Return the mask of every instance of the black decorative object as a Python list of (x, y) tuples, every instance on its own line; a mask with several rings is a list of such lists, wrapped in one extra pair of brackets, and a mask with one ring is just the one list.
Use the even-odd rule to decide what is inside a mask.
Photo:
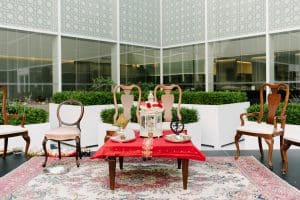
[(170, 123), (170, 127), (173, 133), (177, 135), (179, 135), (179, 133), (181, 133), (184, 129), (184, 125), (182, 121), (176, 120), (177, 121), (173, 121)]

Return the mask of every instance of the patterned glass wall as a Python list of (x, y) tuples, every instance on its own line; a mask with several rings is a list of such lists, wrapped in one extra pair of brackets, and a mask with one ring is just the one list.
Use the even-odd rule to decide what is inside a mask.
[(160, 0), (120, 0), (120, 40), (124, 42), (128, 42), (147, 45), (160, 46)]
[(244, 35), (258, 33), (265, 31), (265, 1), (261, 0), (225, 0), (208, 0), (208, 39), (217, 39), (227, 37), (235, 37), (240, 35)]
[(278, 0), (274, 1), (269, 1), (269, 6), (270, 30), (276, 30), (290, 28), (299, 27), (300, 25), (300, 4), (299, 0)]
[(204, 10), (205, 8), (204, 0), (164, 0), (162, 5), (163, 9), (162, 13), (163, 17), (162, 20), (163, 20), (162, 24), (163, 30), (163, 46), (166, 46), (179, 44), (186, 43), (203, 41), (205, 38), (205, 29), (204, 31), (205, 23), (205, 14)]
[(113, 12), (114, 0), (62, 0), (61, 11), (62, 24), (61, 27), (62, 33), (73, 34), (92, 37), (111, 39), (115, 39), (113, 31)]
[(13, 0), (15, 1), (9, 0), (0, 0), (0, 24), (8, 26), (14, 26), (22, 28), (26, 28), (42, 30), (49, 31), (57, 31), (57, 0)]

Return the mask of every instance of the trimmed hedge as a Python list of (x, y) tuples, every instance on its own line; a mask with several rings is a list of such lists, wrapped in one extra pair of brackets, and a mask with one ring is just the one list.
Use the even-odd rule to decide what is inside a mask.
[[(181, 113), (183, 121), (184, 124), (196, 122), (198, 121), (198, 114), (197, 110), (193, 109), (186, 108), (182, 107), (181, 109)], [(106, 109), (101, 112), (100, 115), (101, 118), (104, 123), (108, 123), (113, 124), (113, 118), (115, 111), (114, 107), (113, 109)], [(131, 121), (133, 122), (137, 122), (136, 113), (136, 108), (134, 105), (131, 110)], [(175, 108), (173, 108), (172, 111), (173, 119), (176, 119), (177, 117), (177, 113)], [(122, 108), (119, 108), (119, 113), (120, 113), (124, 112)]]
[[(300, 104), (298, 103), (289, 103), (286, 110), (287, 112), (287, 117), (286, 122), (287, 124), (291, 124), (300, 125)], [(253, 104), (255, 105), (251, 105), (247, 110), (248, 113), (255, 112), (259, 112), (260, 110), (259, 104)], [(268, 108), (266, 104), (264, 107), (264, 113), (263, 122), (264, 120), (265, 122), (268, 111)], [(276, 115), (280, 115), (280, 112), (282, 108), (282, 103), (279, 107), (279, 108), (276, 113)], [(255, 121), (258, 119), (255, 117), (249, 117), (247, 118), (251, 121)]]
[[(245, 92), (198, 92), (184, 91), (182, 95), (182, 104), (196, 104), (213, 105), (217, 105), (235, 103), (247, 101), (247, 96)], [(56, 93), (52, 96), (51, 102), (59, 104), (65, 100), (70, 99), (75, 99), (81, 101), (85, 105), (100, 105), (113, 104), (113, 96), (112, 92), (104, 92), (82, 91), (64, 91), (62, 92)], [(142, 91), (142, 101), (147, 101), (148, 91)], [(175, 98), (175, 102), (178, 102), (178, 92), (173, 92)], [(136, 101), (138, 99), (138, 95), (137, 91), (133, 91)], [(160, 91), (157, 94), (159, 100), (164, 92)], [(118, 93), (117, 98), (120, 103), (120, 93)]]
[[(48, 112), (42, 109), (38, 108), (27, 107), (19, 103), (9, 103), (7, 106), (7, 112), (11, 114), (20, 114), (25, 115), (26, 120), (26, 124), (30, 124), (43, 123), (47, 121), (48, 117)], [(17, 119), (11, 118), (8, 122), (12, 125), (18, 125), (21, 123), (21, 119)], [(3, 118), (1, 110), (2, 106), (1, 105), (0, 112), (0, 124), (3, 124)]]

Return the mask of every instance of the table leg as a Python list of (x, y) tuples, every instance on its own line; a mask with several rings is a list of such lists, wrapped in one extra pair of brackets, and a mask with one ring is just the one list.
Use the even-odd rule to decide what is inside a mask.
[(182, 159), (182, 173), (183, 185), (183, 189), (185, 190), (187, 189), (188, 173), (189, 160), (187, 159)]
[(116, 163), (116, 157), (109, 157), (108, 159), (109, 169), (109, 173), (110, 185), (110, 189), (113, 190), (115, 189), (115, 179)]

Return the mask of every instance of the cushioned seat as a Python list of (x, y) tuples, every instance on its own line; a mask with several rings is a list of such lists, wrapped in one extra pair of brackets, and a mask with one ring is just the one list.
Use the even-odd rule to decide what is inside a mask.
[(238, 127), (237, 129), (238, 131), (254, 133), (259, 134), (274, 134), (274, 132), (279, 132), (283, 131), (283, 130), (278, 123), (277, 128), (278, 129), (274, 128), (274, 125), (264, 123), (264, 122), (258, 124), (258, 123), (249, 122), (243, 126)]
[(300, 143), (300, 129), (299, 132), (286, 132), (284, 136), (284, 139), (287, 140), (293, 141), (299, 143)]
[(24, 128), (20, 126), (8, 125), (0, 125), (0, 135), (6, 135), (25, 132), (29, 131), (26, 129), (28, 128)]
[(59, 141), (66, 140), (71, 140), (75, 139), (75, 138), (80, 136), (80, 130), (76, 127), (58, 127), (60, 128), (56, 128), (52, 129), (45, 133), (45, 137), (46, 136), (48, 140), (61, 140)]

